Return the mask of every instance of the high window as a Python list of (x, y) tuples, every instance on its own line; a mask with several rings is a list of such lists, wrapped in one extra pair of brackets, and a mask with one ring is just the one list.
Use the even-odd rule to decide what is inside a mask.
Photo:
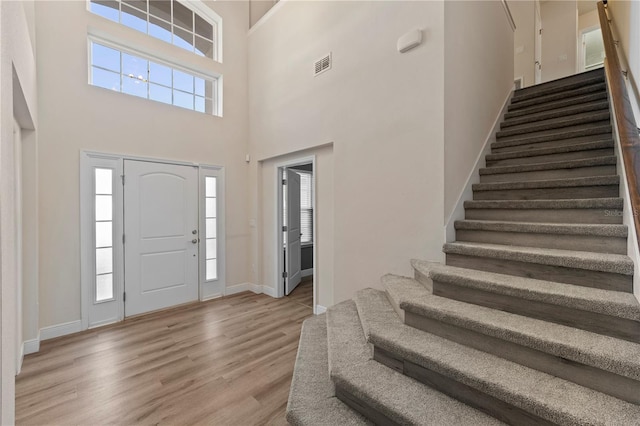
[(200, 112), (217, 115), (216, 100), (217, 80), (174, 68), (170, 65), (152, 61), (140, 56), (127, 53), (111, 47), (92, 41), (90, 45), (91, 55), (90, 84), (112, 90)]
[(175, 0), (91, 0), (89, 5), (91, 12), (164, 41), (200, 55), (219, 61), (218, 49), (219, 39), (218, 35), (220, 24), (219, 19), (192, 10), (193, 3), (186, 2), (182, 3)]

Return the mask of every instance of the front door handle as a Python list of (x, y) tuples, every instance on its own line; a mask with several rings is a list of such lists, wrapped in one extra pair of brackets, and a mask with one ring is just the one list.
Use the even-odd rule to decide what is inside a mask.
[(194, 239), (196, 238), (192, 239), (191, 241), (193, 244), (197, 244), (198, 240), (199, 239)]

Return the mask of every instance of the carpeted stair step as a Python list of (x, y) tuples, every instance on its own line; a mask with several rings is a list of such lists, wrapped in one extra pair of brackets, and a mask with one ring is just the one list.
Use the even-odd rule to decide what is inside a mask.
[(569, 106), (561, 108), (557, 108), (511, 118), (507, 118), (501, 123), (500, 128), (502, 130), (512, 127), (530, 123), (533, 123), (556, 118), (567, 117), (582, 113), (606, 110), (609, 111), (609, 104), (607, 100), (603, 99), (598, 101), (581, 104), (573, 104)]
[(636, 425), (640, 424), (640, 407), (594, 390), (441, 337), (403, 324), (391, 306), (384, 292), (371, 289), (366, 289), (357, 293), (355, 298), (363, 325), (369, 323), (369, 340), (374, 346), (374, 359), (456, 398), (467, 404), (480, 409), (509, 424), (526, 425), (547, 425), (551, 424), (568, 425)]
[(540, 150), (540, 149), (553, 148), (557, 149), (565, 147), (572, 147), (579, 144), (582, 149), (583, 144), (594, 142), (604, 142), (612, 140), (612, 135), (609, 131), (611, 127), (609, 125), (600, 127), (597, 134), (563, 138), (540, 142), (538, 141), (520, 140), (495, 142), (491, 146), (491, 153), (493, 154)]
[(574, 89), (593, 84), (601, 83), (605, 81), (605, 76), (603, 70), (599, 69), (569, 76), (567, 77), (515, 90), (514, 95), (514, 99), (522, 100), (530, 98)]
[(454, 223), (456, 231), (456, 240), (460, 242), (471, 242), (522, 246), (568, 250), (573, 250), (615, 254), (627, 254), (627, 237), (628, 231), (625, 225), (586, 224), (566, 223), (545, 223), (501, 221), (461, 220)]
[(605, 198), (617, 197), (619, 193), (619, 175), (603, 176), (545, 180), (484, 183), (473, 184), (472, 187), (474, 200), (525, 200), (548, 199), (572, 199)]
[[(354, 301), (347, 301), (334, 306), (327, 311), (327, 331), (331, 374), (338, 398), (376, 424), (391, 425), (442, 425), (449, 424), (472, 425), (497, 425), (502, 423), (437, 391), (401, 374), (373, 360), (372, 352), (363, 350), (368, 345)], [(331, 422), (321, 422), (320, 424), (340, 424)]]
[(611, 138), (592, 142), (586, 142), (542, 148), (532, 148), (492, 154), (488, 154), (485, 158), (487, 167), (533, 164), (539, 163), (559, 161), (569, 161), (597, 157), (614, 155), (614, 145)]
[(501, 139), (512, 136), (522, 135), (549, 130), (561, 129), (573, 126), (579, 126), (592, 123), (605, 121), (610, 119), (610, 113), (608, 109), (606, 110), (585, 112), (563, 117), (552, 118), (531, 123), (521, 124), (509, 127), (496, 133), (496, 138)]
[(480, 183), (495, 182), (541, 180), (616, 175), (617, 171), (616, 167), (617, 159), (614, 155), (605, 157), (597, 157), (575, 160), (560, 161), (511, 166), (498, 166), (483, 168), (479, 169), (480, 179)]
[(478, 243), (456, 242), (444, 244), (443, 250), (446, 254), (446, 265), (537, 279), (549, 280), (564, 283), (615, 291), (632, 292), (634, 266), (631, 259), (623, 255), (528, 247)]
[[(635, 404), (640, 404), (640, 361), (637, 357), (640, 345), (635, 343), (565, 326), (434, 295), (426, 295), (418, 299), (400, 298), (397, 302), (405, 312), (405, 324), (456, 342), (497, 356)], [(416, 286), (421, 285), (414, 280), (405, 278)]]
[[(506, 148), (526, 146), (533, 145), (532, 148), (540, 148), (568, 144), (560, 142), (570, 139), (575, 143), (592, 141), (605, 139), (600, 135), (606, 135), (611, 139), (612, 128), (609, 120), (603, 121), (593, 122), (586, 124), (566, 127), (558, 129), (553, 129), (537, 131), (521, 135), (498, 137), (491, 147), (493, 153), (502, 151)], [(555, 142), (555, 144), (549, 144), (549, 142)], [(591, 135), (593, 138), (586, 138)], [(521, 148), (516, 150), (523, 150)]]
[(553, 282), (460, 268), (432, 262), (414, 260), (415, 279), (432, 291), (435, 295), (530, 317), (634, 342), (640, 341), (640, 305), (632, 294), (591, 288)]
[(560, 91), (542, 96), (535, 97), (530, 99), (524, 99), (520, 100), (512, 98), (511, 103), (508, 108), (509, 112), (537, 105), (543, 105), (547, 104), (549, 105), (555, 102), (563, 99), (597, 93), (606, 92), (606, 83), (602, 82), (564, 91)]
[(589, 103), (608, 99), (606, 90), (592, 93), (564, 98), (554, 101), (528, 107), (508, 111), (504, 116), (505, 120), (537, 113), (541, 112), (550, 111), (571, 106)]
[(465, 212), (465, 218), (469, 220), (484, 220), (545, 223), (582, 223), (605, 224), (623, 224), (623, 200), (619, 198), (597, 198), (595, 199), (541, 200), (481, 200), (477, 201), (471, 200), (464, 202)]
[(348, 407), (335, 397), (334, 385), (329, 376), (328, 367), (327, 342), (327, 331), (325, 315), (320, 315), (306, 320), (303, 324), (295, 367), (291, 384), (285, 419), (293, 426), (314, 426), (324, 424), (336, 424), (348, 426), (367, 425), (371, 423)]

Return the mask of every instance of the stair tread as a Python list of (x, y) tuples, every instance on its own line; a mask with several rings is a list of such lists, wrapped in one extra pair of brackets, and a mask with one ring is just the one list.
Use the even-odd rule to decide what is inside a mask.
[(628, 234), (628, 229), (626, 225), (608, 224), (585, 224), (563, 223), (525, 222), (493, 221), (487, 220), (459, 220), (454, 222), (455, 229), (496, 231), (501, 232), (531, 233), (544, 234), (577, 235), (586, 235), (606, 237), (613, 237), (626, 238)]
[(576, 95), (568, 97), (564, 97), (557, 100), (541, 104), (533, 105), (523, 108), (510, 110), (504, 115), (505, 119), (509, 119), (536, 113), (548, 111), (552, 111), (556, 109), (598, 101), (605, 100), (607, 99), (607, 92), (603, 90), (601, 91)]
[(603, 82), (605, 77), (601, 69), (581, 73), (539, 84), (518, 89), (514, 91), (514, 98), (519, 99), (524, 99), (525, 96), (530, 96), (535, 94), (548, 93), (557, 93), (558, 91), (567, 90), (572, 87), (588, 85), (596, 83)]
[(514, 117), (507, 117), (505, 114), (505, 118), (501, 125), (501, 130), (504, 128), (508, 128), (522, 124), (543, 121), (548, 119), (571, 116), (580, 113), (590, 111), (609, 110), (609, 102), (605, 99), (575, 104), (558, 108), (521, 115)]
[(507, 147), (517, 145), (521, 145), (525, 143), (533, 143), (545, 141), (557, 141), (582, 136), (592, 136), (604, 134), (610, 134), (612, 130), (611, 125), (609, 120), (603, 120), (582, 124), (558, 128), (549, 129), (529, 132), (528, 133), (509, 136), (502, 136), (496, 135), (496, 142), (492, 143), (492, 148)]
[(592, 186), (615, 185), (619, 184), (619, 175), (613, 175), (609, 176), (601, 176), (557, 179), (553, 179), (526, 181), (496, 182), (482, 183), (472, 184), (473, 191), (488, 191), (499, 190), (522, 189), (550, 188), (569, 187)]
[(333, 382), (399, 424), (433, 424), (498, 425), (502, 423), (462, 403), (372, 360), (372, 354), (363, 352), (361, 348), (369, 345), (364, 334), (359, 315), (354, 302), (350, 300), (334, 306), (327, 311), (327, 329), (329, 356), (336, 358), (329, 363), (335, 366), (331, 374)]
[[(498, 338), (598, 368), (640, 381), (640, 360), (637, 355), (640, 351), (640, 344), (635, 343), (571, 327), (459, 301), (431, 294), (420, 282), (410, 278), (396, 276), (385, 280), (385, 288), (393, 289), (387, 293), (401, 309)], [(428, 262), (415, 265), (419, 271), (434, 280), (441, 281), (450, 277), (446, 270), (446, 265)], [(405, 295), (407, 289), (413, 293), (412, 298)], [(636, 302), (636, 317), (640, 309)], [(466, 270), (468, 275), (474, 271)], [(423, 291), (419, 293), (421, 286)], [(465, 268), (455, 268), (461, 270)]]
[(608, 109), (606, 110), (582, 112), (573, 115), (551, 118), (530, 123), (525, 123), (508, 127), (495, 133), (498, 139), (511, 135), (519, 135), (546, 130), (553, 130), (562, 129), (576, 125), (584, 125), (607, 120), (611, 117)]
[(606, 91), (606, 83), (602, 82), (597, 82), (577, 88), (568, 90), (560, 91), (528, 99), (523, 99), (517, 102), (513, 102), (509, 105), (508, 112), (522, 108), (540, 104), (551, 103), (555, 101), (570, 97), (574, 97), (591, 93), (597, 93)]
[(563, 169), (568, 169), (590, 167), (605, 165), (617, 165), (617, 156), (602, 156), (600, 157), (593, 157), (584, 159), (535, 163), (523, 165), (503, 166), (497, 166), (482, 168), (478, 171), (480, 175), (488, 175), (514, 173)]
[(640, 417), (640, 407), (539, 371), (534, 370), (487, 353), (462, 345), (403, 324), (395, 313), (383, 292), (371, 289), (358, 291), (356, 298), (362, 321), (370, 321), (370, 341), (375, 345), (410, 361), (499, 399), (553, 422), (560, 424), (638, 424)]
[(619, 210), (623, 208), (623, 198), (586, 198), (584, 199), (524, 200), (470, 200), (464, 201), (464, 208), (467, 209), (614, 209)]
[(367, 425), (372, 424), (348, 407), (335, 397), (334, 387), (328, 372), (327, 337), (325, 314), (307, 319), (303, 323), (294, 372), (291, 384), (286, 417), (288, 422), (294, 425), (316, 425), (324, 423), (346, 425)]
[(518, 297), (528, 300), (536, 301), (619, 317), (635, 321), (640, 321), (640, 305), (632, 294), (543, 280), (521, 277), (515, 277), (510, 275), (474, 270), (446, 265), (440, 263), (417, 260), (412, 260), (412, 265), (415, 270), (431, 279), (460, 286), (479, 289), (490, 292)]
[(613, 141), (610, 137), (606, 137), (599, 140), (569, 145), (565, 145), (554, 147), (537, 148), (487, 154), (485, 158), (486, 161), (496, 161), (506, 159), (537, 156), (548, 155), (580, 151), (585, 151), (597, 149), (612, 148), (614, 147)]
[(542, 248), (466, 242), (444, 243), (443, 251), (448, 254), (459, 254), (464, 255), (495, 258), (512, 261), (516, 261), (563, 267), (628, 275), (633, 275), (634, 267), (633, 261), (625, 255)]

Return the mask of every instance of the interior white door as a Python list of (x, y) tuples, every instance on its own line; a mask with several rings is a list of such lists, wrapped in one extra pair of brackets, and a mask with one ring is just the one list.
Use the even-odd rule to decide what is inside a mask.
[(542, 25), (540, 9), (540, 5), (539, 1), (535, 1), (535, 31), (534, 50), (535, 62), (534, 67), (534, 72), (535, 84), (538, 84), (542, 82), (542, 71), (541, 73), (542, 65)]
[(198, 176), (196, 167), (128, 160), (124, 160), (125, 183), (124, 191), (125, 267), (125, 317), (198, 300)]
[(287, 275), (285, 281), (285, 294), (289, 295), (301, 281), (301, 234), (300, 199), (300, 175), (291, 170), (286, 169), (286, 188), (287, 192), (286, 197), (287, 201), (286, 246), (286, 268)]

